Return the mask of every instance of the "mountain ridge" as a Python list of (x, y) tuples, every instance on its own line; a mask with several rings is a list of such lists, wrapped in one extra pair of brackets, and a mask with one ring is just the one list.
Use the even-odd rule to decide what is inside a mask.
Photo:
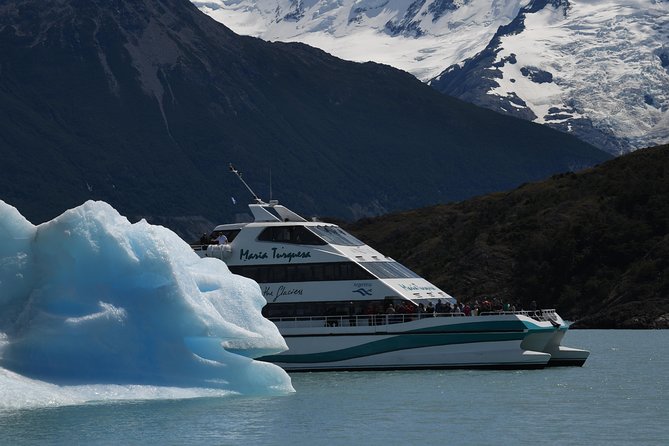
[(334, 215), (349, 219), (502, 189), (561, 171), (592, 165), (609, 158), (606, 154), (569, 136), (485, 110), (439, 94), (410, 75), (387, 66), (343, 61), (303, 44), (269, 43), (250, 37), (238, 36), (185, 0), (81, 1), (10, 0), (0, 7), (0, 47), (3, 57), (0, 79), (0, 153), (3, 157), (0, 194), (32, 221), (45, 221), (88, 199), (104, 199), (128, 217), (184, 218), (225, 221), (246, 210), (231, 200), (241, 190), (227, 170), (232, 161), (242, 170), (254, 172), (252, 184), (260, 194), (268, 189), (268, 170), (274, 170), (273, 185), (291, 205), (310, 215)]
[[(214, 0), (203, 2), (193, 0), (201, 9), (238, 32), (270, 40), (299, 41), (322, 48), (340, 57), (358, 61), (375, 60), (410, 72), (442, 92), (499, 112), (530, 120), (572, 134), (614, 155), (669, 142), (669, 35), (663, 31), (669, 27), (669, 2), (654, 0), (507, 0), (502, 2), (487, 0), (355, 0), (294, 2), (290, 0), (241, 0), (233, 2)], [(287, 21), (282, 14), (299, 6), (300, 14)]]

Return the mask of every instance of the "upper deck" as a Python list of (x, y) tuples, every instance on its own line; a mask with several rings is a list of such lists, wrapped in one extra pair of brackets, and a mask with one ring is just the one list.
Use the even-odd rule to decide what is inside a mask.
[(282, 295), (281, 302), (377, 300), (391, 298), (399, 298), (413, 300), (428, 299), (454, 301), (448, 294), (404, 266), (367, 245), (335, 224), (307, 220), (275, 202), (249, 205), (254, 211), (254, 222), (218, 225), (211, 234), (213, 239), (223, 232), (229, 241), (225, 245), (193, 246), (201, 256), (216, 257), (226, 262), (233, 273), (248, 277), (259, 283), (268, 301)]
[[(252, 279), (259, 283), (268, 302), (294, 303), (304, 302), (380, 301), (397, 298), (414, 301), (420, 299), (443, 299), (454, 302), (452, 297), (404, 266), (367, 245), (335, 224), (308, 220), (274, 200), (267, 203), (259, 199), (244, 181), (256, 201), (248, 205), (253, 217), (253, 222), (217, 225), (209, 238), (213, 240), (222, 234), (226, 236), (228, 242), (222, 245), (205, 243), (193, 247), (200, 256), (216, 257), (226, 262), (232, 272)], [(241, 178), (241, 174), (231, 167), (232, 171)]]

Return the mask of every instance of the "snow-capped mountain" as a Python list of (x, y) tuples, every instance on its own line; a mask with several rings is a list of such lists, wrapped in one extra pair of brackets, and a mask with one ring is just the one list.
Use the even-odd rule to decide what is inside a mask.
[(447, 67), (475, 54), (487, 45), (499, 26), (508, 24), (518, 13), (525, 0), (212, 0), (206, 1), (192, 0), (200, 9), (241, 35), (251, 35), (272, 41), (299, 41), (322, 49), (340, 58), (356, 61), (373, 61), (390, 65), (409, 72), (425, 82), (440, 74)]
[(512, 114), (568, 132), (572, 132), (582, 139), (616, 155), (636, 148), (669, 142), (669, 3), (649, 0), (536, 0), (521, 9), (518, 15), (509, 25), (502, 27), (484, 50), (460, 64), (451, 67), (429, 83), (439, 90), (486, 107)]
[(665, 0), (221, 0), (193, 1), (199, 8), (238, 33), (257, 36), (266, 40), (299, 41), (321, 48), (343, 59), (385, 63), (410, 72), (443, 92), (486, 107), (566, 131), (614, 154), (669, 141), (669, 1)]
[(269, 168), (275, 169), (273, 186), (302, 213), (351, 219), (456, 200), (510, 188), (564, 171), (588, 167), (610, 158), (607, 154), (566, 134), (486, 110), (440, 93), (405, 72), (384, 65), (347, 62), (304, 44), (269, 43), (259, 39), (239, 36), (198, 10), (189, 0), (1, 0), (0, 11), (0, 198), (21, 208), (31, 220), (46, 221), (89, 199), (108, 201), (128, 216), (146, 218), (183, 228), (200, 226), (203, 220), (228, 221), (248, 210), (237, 180), (227, 173), (229, 161), (253, 173), (253, 188), (267, 198)]

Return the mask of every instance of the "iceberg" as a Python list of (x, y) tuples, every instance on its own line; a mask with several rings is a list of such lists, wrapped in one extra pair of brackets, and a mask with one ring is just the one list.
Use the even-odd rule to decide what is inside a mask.
[[(80, 390), (94, 385), (110, 385), (104, 392), (131, 394), (140, 386), (159, 387), (213, 389), (242, 394), (282, 394), (294, 392), (289, 376), (278, 366), (253, 359), (287, 350), (286, 344), (276, 327), (260, 314), (265, 301), (258, 285), (251, 280), (232, 274), (221, 260), (198, 257), (182, 239), (168, 229), (142, 221), (131, 223), (106, 202), (89, 201), (64, 213), (51, 221), (35, 226), (23, 217), (16, 208), (0, 200), (0, 382), (0, 399), (7, 401), (2, 389), (15, 389), (14, 397), (37, 382), (47, 393), (60, 392), (63, 386), (74, 386)], [(89, 393), (100, 395), (100, 388)]]

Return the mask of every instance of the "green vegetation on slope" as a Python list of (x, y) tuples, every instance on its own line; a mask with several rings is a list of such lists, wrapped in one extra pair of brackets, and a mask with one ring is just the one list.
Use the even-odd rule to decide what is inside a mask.
[(544, 307), (555, 307), (566, 319), (577, 320), (575, 326), (598, 328), (628, 328), (669, 327), (669, 145), (642, 150), (579, 173), (560, 174), (540, 183), (527, 184), (507, 193), (496, 193), (457, 203), (433, 207), (359, 221), (348, 229), (382, 252), (399, 260), (456, 297), (465, 300), (491, 296), (527, 307), (532, 299)]

